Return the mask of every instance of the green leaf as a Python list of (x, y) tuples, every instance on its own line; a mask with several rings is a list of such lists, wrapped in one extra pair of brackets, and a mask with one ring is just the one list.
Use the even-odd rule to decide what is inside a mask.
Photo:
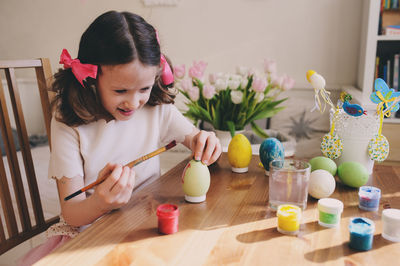
[(251, 121), (251, 126), (253, 131), (259, 136), (262, 138), (269, 138), (269, 135), (263, 130), (253, 121), (252, 123)]
[(228, 127), (232, 137), (234, 137), (235, 133), (235, 124), (231, 121), (227, 121), (226, 123)]
[(260, 112), (253, 117), (252, 117), (252, 121), (248, 121), (251, 122), (257, 120), (271, 117), (280, 111), (286, 108), (284, 107), (276, 107), (276, 108), (268, 110), (263, 110), (265, 111)]

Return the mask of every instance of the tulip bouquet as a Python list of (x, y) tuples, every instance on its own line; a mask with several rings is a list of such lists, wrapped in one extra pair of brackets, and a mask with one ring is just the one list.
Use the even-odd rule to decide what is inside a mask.
[(281, 92), (292, 88), (294, 84), (294, 80), (286, 75), (278, 76), (276, 70), (276, 61), (266, 59), (264, 62), (264, 71), (260, 71), (243, 67), (237, 67), (236, 74), (213, 73), (209, 75), (208, 82), (204, 78), (204, 73), (208, 63), (201, 61), (194, 61), (192, 66), (188, 69), (188, 77), (185, 77), (185, 65), (178, 65), (174, 67), (174, 73), (176, 80), (176, 86), (179, 91), (185, 98), (186, 110), (182, 111), (184, 115), (192, 120), (196, 124), (200, 121), (204, 121), (209, 123), (217, 130), (230, 131), (233, 137), (236, 130), (243, 130), (246, 125), (250, 124), (254, 132), (258, 135), (264, 138), (269, 136), (255, 122), (256, 120), (269, 118), (286, 107), (278, 106), (288, 98), (278, 99), (277, 98)]

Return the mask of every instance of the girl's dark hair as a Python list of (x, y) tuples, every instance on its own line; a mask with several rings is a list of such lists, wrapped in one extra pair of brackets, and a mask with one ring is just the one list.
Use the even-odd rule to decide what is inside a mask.
[[(78, 56), (81, 63), (99, 65), (98, 72), (101, 72), (101, 65), (115, 65), (128, 63), (138, 59), (142, 64), (150, 66), (160, 66), (160, 47), (156, 35), (155, 29), (140, 16), (129, 12), (123, 12), (109, 11), (96, 18), (83, 34), (80, 41)], [(103, 108), (97, 92), (96, 84), (96, 80), (89, 78), (85, 81), (83, 87), (77, 80), (70, 69), (60, 69), (54, 76), (55, 78), (51, 90), (57, 93), (51, 105), (56, 109), (56, 119), (70, 126), (76, 126), (89, 123), (102, 118), (109, 118), (110, 114)], [(174, 103), (175, 92), (169, 90), (172, 84), (168, 86), (163, 85), (158, 74), (149, 99), (147, 103), (152, 106), (164, 103)]]

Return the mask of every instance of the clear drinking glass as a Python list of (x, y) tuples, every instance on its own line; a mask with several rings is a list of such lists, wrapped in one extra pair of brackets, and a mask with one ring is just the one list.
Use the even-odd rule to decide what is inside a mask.
[(304, 161), (289, 159), (284, 160), (280, 159), (270, 161), (269, 188), (269, 206), (273, 209), (277, 210), (278, 206), (284, 204), (290, 204), (298, 206), (303, 210), (307, 207), (308, 188), (311, 168), (310, 164)]

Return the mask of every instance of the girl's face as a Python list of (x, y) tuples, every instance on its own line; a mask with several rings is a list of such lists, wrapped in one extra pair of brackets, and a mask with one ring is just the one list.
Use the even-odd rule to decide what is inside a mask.
[(128, 120), (133, 116), (134, 112), (145, 105), (149, 99), (152, 88), (159, 68), (156, 66), (149, 66), (143, 65), (139, 60), (135, 60), (129, 63), (111, 66), (109, 65), (101, 65), (101, 72), (98, 77), (98, 90), (102, 104), (107, 111), (117, 120)]

